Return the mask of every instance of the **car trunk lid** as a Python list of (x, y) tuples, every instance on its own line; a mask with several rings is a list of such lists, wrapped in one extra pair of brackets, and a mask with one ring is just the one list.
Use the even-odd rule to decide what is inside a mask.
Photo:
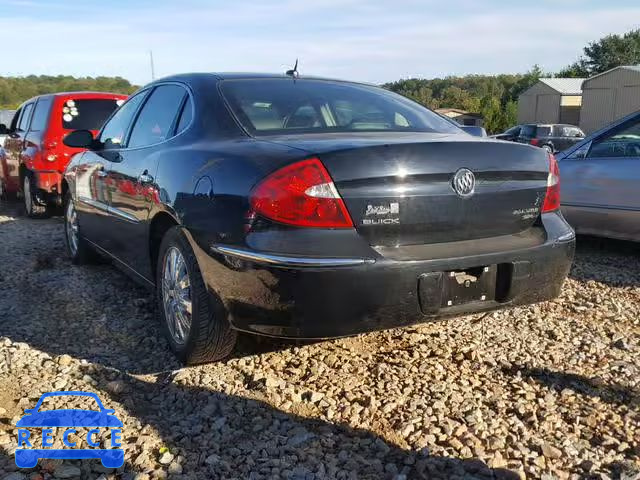
[[(302, 150), (321, 159), (332, 177), (338, 191), (345, 203), (358, 233), (374, 246), (396, 246), (469, 240), (513, 234), (529, 229), (539, 216), (545, 197), (549, 165), (546, 153), (540, 149), (498, 141), (482, 140), (466, 135), (381, 133), (357, 135), (332, 134), (271, 137), (270, 141)], [(475, 177), (475, 185), (472, 192), (456, 191), (454, 180), (457, 172)]]

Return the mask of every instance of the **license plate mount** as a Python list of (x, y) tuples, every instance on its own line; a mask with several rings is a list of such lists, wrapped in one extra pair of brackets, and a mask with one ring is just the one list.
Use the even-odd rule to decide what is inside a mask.
[(489, 265), (469, 269), (444, 272), (442, 286), (442, 302), (441, 307), (446, 308), (473, 302), (486, 302), (495, 300), (496, 283), (497, 273), (497, 265)]

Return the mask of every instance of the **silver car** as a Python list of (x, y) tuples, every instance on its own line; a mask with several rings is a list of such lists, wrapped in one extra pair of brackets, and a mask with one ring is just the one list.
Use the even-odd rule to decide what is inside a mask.
[(640, 241), (640, 111), (620, 120), (589, 136), (574, 146), (556, 155), (560, 165), (562, 213), (578, 233), (635, 241)]

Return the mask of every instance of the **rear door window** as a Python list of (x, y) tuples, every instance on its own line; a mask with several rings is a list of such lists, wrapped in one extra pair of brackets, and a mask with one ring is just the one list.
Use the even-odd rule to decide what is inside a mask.
[(186, 94), (186, 90), (182, 87), (178, 85), (162, 85), (155, 88), (148, 99), (145, 103), (133, 127), (131, 135), (128, 143), (128, 148), (133, 148), (151, 145), (164, 141), (172, 136), (172, 128), (177, 117), (178, 113)]
[(558, 127), (560, 131), (561, 132), (557, 135), (559, 136), (576, 138), (583, 137), (584, 135), (580, 129), (576, 127), (568, 126), (561, 126), (563, 127)]
[(612, 158), (631, 157), (640, 159), (640, 120), (636, 120), (636, 122), (615, 131), (598, 140), (594, 141), (590, 150), (587, 156), (591, 158), (606, 157)]
[(524, 125), (521, 130), (521, 131), (520, 135), (524, 137), (532, 137), (532, 138), (536, 136), (536, 126), (534, 125)]
[(103, 144), (105, 149), (121, 148), (124, 139), (132, 120), (144, 98), (148, 95), (149, 90), (144, 90), (132, 97), (117, 111), (113, 115), (104, 126), (98, 140)]
[(23, 110), (20, 118), (18, 124), (17, 131), (27, 131), (30, 122), (31, 114), (33, 109), (34, 103), (30, 103), (25, 106)]
[(46, 129), (50, 110), (52, 102), (52, 97), (38, 99), (37, 103), (34, 111), (30, 129), (32, 131), (42, 131)]
[(118, 108), (120, 101), (115, 99), (102, 98), (100, 99), (66, 99), (58, 115), (60, 116), (63, 128), (69, 130), (99, 130), (110, 115)]
[(16, 131), (18, 127), (20, 117), (22, 113), (23, 108), (19, 108), (14, 114), (14, 115), (9, 126), (9, 131), (12, 132)]
[(537, 126), (536, 130), (535, 135), (536, 138), (551, 136), (552, 132), (552, 127), (550, 126)]
[(187, 98), (181, 113), (180, 117), (176, 131), (176, 134), (179, 134), (187, 128), (191, 122), (193, 115), (192, 106), (191, 102), (189, 98)]

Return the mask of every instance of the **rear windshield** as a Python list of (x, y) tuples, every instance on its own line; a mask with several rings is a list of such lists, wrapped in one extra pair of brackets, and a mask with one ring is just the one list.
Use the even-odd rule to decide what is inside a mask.
[(68, 99), (65, 102), (60, 113), (63, 128), (70, 130), (99, 130), (110, 115), (123, 101), (114, 99)]
[(458, 127), (422, 106), (401, 96), (379, 88), (353, 84), (316, 80), (283, 78), (279, 79), (258, 79), (226, 80), (221, 83), (221, 90), (233, 113), (246, 130), (255, 135), (339, 132), (369, 132), (384, 131), (460, 133)]

